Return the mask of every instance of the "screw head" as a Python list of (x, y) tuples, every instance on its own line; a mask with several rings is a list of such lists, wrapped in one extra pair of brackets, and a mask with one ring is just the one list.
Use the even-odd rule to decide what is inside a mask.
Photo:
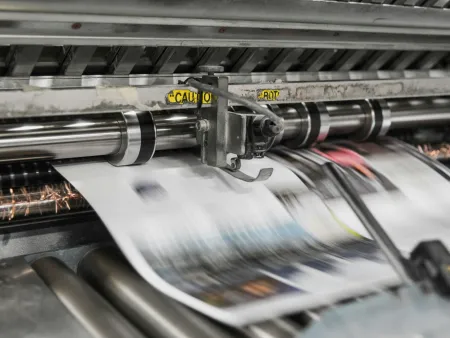
[(201, 119), (196, 122), (195, 127), (198, 132), (205, 132), (209, 130), (210, 124), (209, 126), (209, 121), (205, 119)]

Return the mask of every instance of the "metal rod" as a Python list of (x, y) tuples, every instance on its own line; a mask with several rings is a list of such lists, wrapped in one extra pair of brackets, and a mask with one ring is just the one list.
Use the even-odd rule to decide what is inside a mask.
[(430, 126), (438, 126), (449, 121), (450, 119), (450, 100), (447, 98), (441, 98), (437, 99), (428, 99), (394, 100), (386, 100), (392, 112), (391, 119), (391, 129), (408, 128), (412, 128), (425, 125)]
[(95, 337), (100, 338), (145, 337), (123, 317), (104, 299), (97, 293), (86, 283), (60, 261), (51, 257), (46, 257), (33, 262), (32, 267), (37, 273), (78, 321), (83, 325), (85, 329)]
[(217, 326), (163, 295), (140, 277), (127, 263), (117, 250), (112, 248), (100, 248), (88, 253), (79, 264), (78, 270), (79, 274), (101, 293), (131, 321), (145, 333), (152, 337), (193, 338), (207, 338), (211, 337), (220, 338), (229, 338), (233, 336), (226, 333)]
[[(28, 119), (21, 123), (19, 119), (10, 124), (6, 119), (0, 126), (0, 162), (7, 163), (24, 160), (58, 159), (97, 156), (106, 156), (114, 154), (119, 150), (123, 141), (122, 134), (127, 132), (121, 126), (121, 113), (100, 115), (96, 114), (70, 117), (62, 116), (50, 119)], [(424, 98), (422, 99), (391, 99), (386, 101), (391, 113), (390, 117), (391, 123), (390, 130), (402, 128), (408, 128), (440, 125), (450, 122), (450, 98)], [(156, 128), (156, 150), (162, 150), (192, 147), (197, 146), (195, 124), (197, 119), (193, 110), (174, 110), (153, 112), (153, 117)], [(325, 109), (329, 116), (329, 135), (345, 135), (357, 133), (365, 126), (368, 117), (364, 111), (362, 101), (350, 101), (348, 102), (325, 102)], [(281, 105), (278, 110), (284, 120), (285, 130), (283, 136), (283, 141), (294, 139), (301, 133), (308, 132), (309, 125), (308, 116), (297, 113), (304, 106), (300, 105)]]
[(21, 123), (10, 123), (6, 121), (0, 125), (0, 162), (8, 162), (12, 157), (16, 160), (34, 160), (51, 159), (72, 158), (113, 154), (119, 150), (121, 143), (121, 132), (119, 124), (120, 117), (114, 115), (100, 116), (86, 115), (70, 119), (66, 118), (29, 121), (25, 121)]

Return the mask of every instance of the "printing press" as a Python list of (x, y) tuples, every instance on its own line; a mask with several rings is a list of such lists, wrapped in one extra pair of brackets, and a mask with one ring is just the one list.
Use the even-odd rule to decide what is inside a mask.
[[(352, 189), (346, 177), (332, 166), (328, 168), (346, 197), (406, 282), (410, 289), (390, 289), (373, 303), (371, 294), (345, 300), (330, 307), (316, 308), (238, 328), (225, 326), (173, 301), (146, 283), (121, 255), (104, 224), (84, 197), (52, 167), (56, 164), (87, 162), (101, 158), (118, 167), (141, 165), (163, 154), (193, 153), (206, 165), (217, 168), (243, 182), (265, 181), (272, 175), (272, 168), (262, 168), (256, 176), (241, 171), (241, 163), (277, 154), (276, 149), (305, 149), (329, 140), (362, 142), (388, 138), (449, 179), (450, 139), (450, 0), (366, 0), (344, 1), (281, 0), (270, 2), (251, 0), (234, 1), (80, 0), (0, 0), (0, 8), (0, 256), (0, 337), (192, 337), (339, 337), (384, 337), (381, 327), (395, 327), (397, 318), (412, 318), (404, 327), (432, 316), (439, 334), (449, 307), (446, 295), (450, 289), (450, 256), (444, 247), (420, 245), (411, 259), (439, 266), (425, 279), (410, 271), (409, 257), (402, 256)], [(376, 324), (363, 324), (369, 312)], [(407, 305), (397, 306), (397, 299), (408, 298)], [(361, 322), (360, 326), (348, 326), (348, 322)], [(423, 289), (432, 296), (423, 300)], [(384, 313), (395, 308), (393, 316)]]

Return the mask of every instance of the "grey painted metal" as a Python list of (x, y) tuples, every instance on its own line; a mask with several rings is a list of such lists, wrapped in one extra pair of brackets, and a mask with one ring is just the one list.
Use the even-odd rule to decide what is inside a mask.
[(369, 51), (365, 50), (359, 50), (355, 51), (349, 51), (345, 52), (343, 56), (335, 63), (334, 68), (335, 69), (341, 71), (349, 71), (369, 53)]
[(20, 46), (16, 47), (13, 51), (12, 59), (11, 59), (9, 68), (6, 73), (11, 76), (30, 76), (38, 60), (43, 49), (43, 46), (30, 45), (32, 46)]
[(0, 124), (0, 162), (6, 158), (14, 158), (17, 160), (36, 160), (51, 159), (72, 158), (88, 156), (97, 156), (117, 153), (121, 145), (120, 117), (112, 115), (106, 116), (88, 116), (84, 115), (77, 118), (69, 119), (34, 121), (26, 121), (19, 123), (12, 121)]
[(315, 52), (311, 57), (312, 60), (310, 64), (308, 65), (306, 70), (316, 72), (321, 70), (338, 51), (338, 50), (334, 49), (332, 50), (323, 50), (325, 51), (320, 50)]
[(450, 26), (449, 13), (442, 11), (437, 12), (422, 8), (398, 7), (389, 7), (367, 4), (360, 4), (340, 2), (304, 1), (286, 0), (262, 3), (256, 0), (235, 1), (231, 4), (225, 0), (215, 1), (213, 5), (203, 0), (162, 2), (155, 0), (144, 1), (134, 0), (125, 2), (118, 0), (98, 0), (94, 2), (88, 0), (57, 2), (49, 0), (37, 1), (27, 0), (2, 0), (0, 4), (0, 20), (17, 21), (29, 21), (39, 17), (41, 21), (66, 22), (100, 22), (112, 24), (132, 24), (173, 25), (188, 24), (194, 26), (232, 26), (268, 28), (321, 29), (336, 31), (353, 31), (356, 27), (360, 30), (376, 32), (430, 34), (441, 34), (448, 35)]
[(257, 48), (255, 49), (247, 49), (244, 53), (239, 59), (237, 63), (233, 67), (232, 72), (249, 73), (253, 71), (260, 60), (264, 58), (265, 55), (267, 55), (269, 48)]
[(268, 69), (269, 72), (287, 72), (292, 65), (296, 62), (302, 53), (303, 53), (304, 49), (299, 48), (293, 49), (288, 48), (282, 50), (275, 58), (272, 62)]
[[(190, 73), (186, 74), (138, 74), (126, 76), (102, 75), (85, 75), (81, 77), (77, 76), (37, 76), (16, 78), (0, 77), (0, 89), (17, 90), (22, 90), (44, 88), (71, 88), (108, 87), (125, 87), (129, 86), (134, 87), (160, 85), (174, 85), (184, 81), (190, 77), (198, 77), (199, 73)], [(333, 71), (311, 72), (293, 72), (273, 73), (261, 72), (248, 74), (232, 73), (223, 73), (222, 75), (228, 77), (230, 84), (240, 84), (282, 82), (303, 82), (357, 80), (367, 80), (417, 78), (423, 78), (450, 77), (450, 71), (442, 69), (438, 70), (410, 70), (396, 71), (392, 70), (382, 71)]]
[(154, 67), (154, 73), (173, 73), (176, 69), (179, 66), (180, 62), (184, 60), (189, 49), (185, 47), (167, 47), (163, 52), (157, 61)]
[(403, 70), (407, 68), (412, 64), (419, 59), (422, 54), (423, 56), (423, 52), (419, 51), (410, 51), (406, 52), (403, 52), (395, 59), (390, 67), (391, 69), (396, 70)]
[(63, 62), (60, 70), (60, 74), (67, 76), (80, 76), (83, 74), (97, 47), (93, 46), (72, 46), (68, 52)]
[(109, 73), (117, 75), (129, 75), (136, 64), (140, 59), (145, 50), (145, 47), (135, 46), (129, 47), (121, 47), (117, 53), (111, 65)]
[(217, 338), (234, 337), (234, 335), (228, 334), (211, 322), (195, 314), (191, 311), (162, 294), (141, 278), (129, 265), (117, 249), (95, 249), (87, 254), (79, 264), (78, 273), (86, 280), (131, 321), (145, 333), (151, 337), (192, 338), (207, 338), (212, 337)]
[(0, 261), (0, 280), (2, 281), (0, 291), (0, 325), (1, 329), (0, 336), (11, 338), (34, 337), (38, 338), (42, 337), (55, 338), (70, 338), (74, 337), (85, 338), (93, 338), (75, 319), (47, 286), (42, 281), (37, 275), (35, 271), (29, 266), (23, 258), (14, 258)]
[(383, 51), (375, 52), (368, 60), (364, 65), (363, 68), (365, 70), (370, 70), (375, 71), (380, 69), (390, 60), (395, 56), (396, 52), (392, 50), (388, 51)]
[[(26, 116), (59, 115), (66, 115), (107, 112), (122, 110), (145, 110), (154, 111), (167, 109), (196, 108), (196, 103), (173, 104), (167, 101), (167, 97), (170, 92), (177, 89), (188, 89), (196, 93), (196, 89), (183, 85), (163, 85), (144, 87), (109, 87), (62, 89), (53, 91), (36, 89), (32, 91), (13, 90), (5, 91), (0, 91), (0, 116), (17, 118)], [(261, 104), (284, 104), (306, 102), (353, 100), (387, 98), (438, 96), (450, 95), (450, 77), (437, 77), (435, 78), (412, 78), (373, 80), (333, 81), (244, 84), (230, 84), (228, 89), (231, 93), (257, 102)], [(278, 97), (273, 101), (268, 102), (258, 97), (260, 92), (267, 89), (280, 91)]]
[(222, 61), (224, 61), (226, 58), (231, 49), (232, 48), (228, 48), (224, 47), (225, 48), (208, 48), (208, 49), (204, 54), (199, 61), (197, 65), (197, 70), (199, 66), (209, 65), (220, 65)]
[(37, 260), (31, 265), (37, 273), (78, 321), (82, 324), (85, 329), (95, 337), (100, 338), (145, 337), (123, 317), (104, 299), (97, 293), (86, 283), (60, 261), (52, 257), (46, 257)]
[[(223, 30), (216, 27), (192, 27), (185, 22), (180, 26), (157, 26), (133, 24), (83, 23), (80, 29), (74, 29), (66, 22), (22, 21), (0, 27), (0, 44), (45, 45), (144, 46), (149, 47), (165, 46), (180, 47), (213, 47), (299, 48), (355, 49), (390, 50), (415, 50), (446, 51), (450, 49), (450, 34), (440, 35), (422, 35), (421, 32), (428, 31), (424, 28), (415, 30), (415, 34), (406, 35), (385, 33), (364, 32), (358, 28), (338, 33), (334, 30), (308, 30), (244, 28), (239, 25), (227, 27)], [(359, 7), (364, 7), (369, 5), (355, 4)], [(306, 2), (314, 4), (319, 2)]]
[(419, 69), (430, 69), (432, 68), (438, 63), (447, 55), (448, 55), (448, 52), (438, 51), (436, 52), (431, 52), (429, 53), (420, 60), (417, 62), (415, 66)]

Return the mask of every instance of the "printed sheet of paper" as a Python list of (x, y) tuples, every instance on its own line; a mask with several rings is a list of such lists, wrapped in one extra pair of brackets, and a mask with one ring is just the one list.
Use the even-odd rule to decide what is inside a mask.
[(57, 170), (77, 188), (94, 208), (127, 258), (141, 276), (165, 294), (205, 314), (230, 325), (239, 326), (322, 305), (398, 283), (398, 277), (374, 244), (350, 232), (338, 222), (321, 200), (314, 194), (289, 170), (278, 163), (268, 159), (246, 163), (241, 170), (253, 175), (262, 167), (274, 167), (274, 174), (265, 184), (241, 182), (220, 170), (201, 165), (196, 158), (185, 155), (176, 158), (166, 157), (155, 158), (145, 165), (116, 168), (104, 162), (56, 166)]

